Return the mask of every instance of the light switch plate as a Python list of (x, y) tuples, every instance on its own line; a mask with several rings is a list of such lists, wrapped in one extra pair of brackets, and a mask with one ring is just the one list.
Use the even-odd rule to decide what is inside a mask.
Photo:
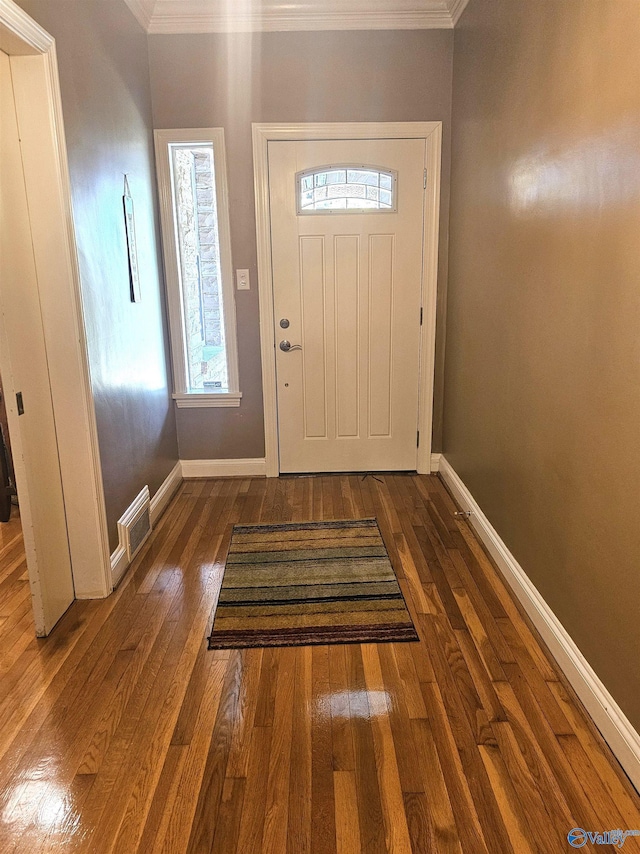
[(249, 270), (247, 269), (241, 270), (236, 270), (236, 274), (237, 290), (250, 290), (250, 285)]

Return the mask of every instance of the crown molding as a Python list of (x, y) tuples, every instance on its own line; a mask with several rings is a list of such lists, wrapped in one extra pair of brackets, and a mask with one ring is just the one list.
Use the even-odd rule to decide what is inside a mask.
[(456, 25), (469, 2), (469, 0), (448, 0), (449, 9), (452, 22), (452, 27)]
[(152, 21), (156, 0), (124, 0), (124, 1), (137, 20), (146, 32), (151, 32), (150, 28)]
[[(372, 9), (366, 0), (350, 0), (346, 3), (350, 8), (336, 8), (336, 3), (317, 0), (296, 6), (276, 0), (254, 0), (250, 3), (238, 4), (215, 2), (211, 0), (124, 0), (143, 28), (150, 34), (175, 34), (296, 31), (453, 29), (470, 0), (416, 0), (412, 3), (397, 4), (392, 0), (377, 3), (378, 9)], [(394, 5), (405, 5), (404, 9), (393, 9)], [(238, 10), (234, 5), (244, 6)]]
[(204, 8), (189, 14), (177, 15), (157, 11), (152, 17), (147, 31), (152, 34), (249, 32), (347, 30), (387, 30), (450, 29), (454, 26), (451, 14), (447, 11), (436, 10), (389, 12), (307, 12), (301, 11), (295, 14), (273, 11), (257, 14), (215, 14)]
[(43, 54), (50, 50), (55, 40), (12, 0), (0, 0), (0, 49), (7, 53), (15, 55)]

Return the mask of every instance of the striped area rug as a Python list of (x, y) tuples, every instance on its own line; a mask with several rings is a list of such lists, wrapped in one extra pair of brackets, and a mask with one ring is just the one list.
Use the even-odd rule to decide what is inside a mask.
[(417, 641), (418, 637), (407, 609), (375, 519), (234, 526), (215, 618), (209, 644), (209, 649), (391, 641)]

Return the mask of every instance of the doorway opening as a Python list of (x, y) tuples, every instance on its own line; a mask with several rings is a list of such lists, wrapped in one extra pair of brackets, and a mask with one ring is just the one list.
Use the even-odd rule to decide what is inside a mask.
[(295, 471), (335, 471), (384, 469), (430, 471), (433, 399), (441, 147), (441, 122), (412, 123), (253, 124), (253, 136), (266, 462), (267, 477)]
[(2, 241), (0, 280), (0, 363), (27, 560), (37, 636), (47, 635), (73, 599), (107, 596), (112, 588), (101, 472), (92, 392), (90, 384), (72, 216), (68, 170), (54, 39), (11, 0), (0, 3), (0, 43), (2, 130), (0, 229)]

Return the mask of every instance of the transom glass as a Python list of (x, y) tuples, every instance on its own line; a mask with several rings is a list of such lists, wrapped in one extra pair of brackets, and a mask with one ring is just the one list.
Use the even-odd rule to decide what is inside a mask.
[(394, 212), (397, 208), (396, 196), (397, 184), (397, 175), (393, 171), (367, 166), (346, 166), (326, 166), (298, 173), (296, 177), (297, 193), (297, 209), (299, 214), (311, 213), (352, 212)]

